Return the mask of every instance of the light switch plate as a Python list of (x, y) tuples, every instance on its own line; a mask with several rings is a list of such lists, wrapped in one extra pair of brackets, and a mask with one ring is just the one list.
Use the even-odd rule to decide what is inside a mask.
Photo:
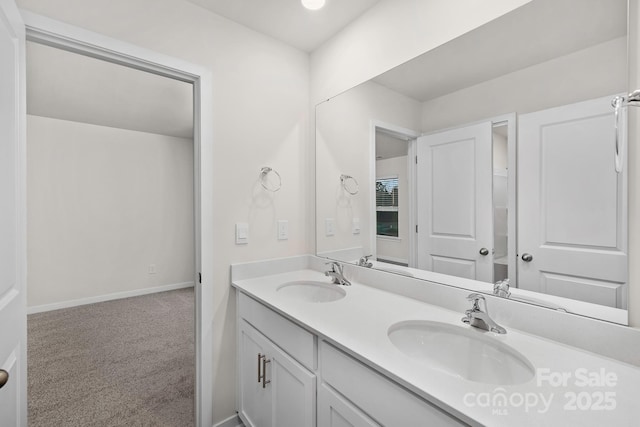
[(249, 225), (246, 223), (236, 223), (236, 244), (248, 244), (249, 242)]

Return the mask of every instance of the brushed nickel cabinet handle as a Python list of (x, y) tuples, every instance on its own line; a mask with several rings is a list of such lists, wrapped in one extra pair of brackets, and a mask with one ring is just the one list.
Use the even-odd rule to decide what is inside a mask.
[(258, 376), (257, 382), (260, 383), (262, 379), (261, 370), (261, 358), (262, 360), (265, 356), (260, 353), (258, 353), (257, 358), (257, 364), (258, 364), (257, 368)]
[(266, 364), (271, 362), (270, 360), (266, 359), (266, 356), (263, 356), (262, 361), (262, 385), (263, 389), (266, 388), (266, 384), (270, 383), (271, 382), (270, 380), (266, 380)]
[(6, 371), (2, 369), (0, 369), (0, 388), (1, 388), (8, 382), (9, 378), (9, 373)]

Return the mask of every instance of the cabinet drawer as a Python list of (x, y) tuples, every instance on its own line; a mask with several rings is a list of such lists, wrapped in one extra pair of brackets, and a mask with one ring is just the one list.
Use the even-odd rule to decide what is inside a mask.
[(304, 366), (311, 370), (315, 370), (317, 366), (315, 346), (315, 338), (313, 334), (307, 331), (248, 296), (240, 291), (238, 298), (239, 316), (244, 319), (292, 357)]
[(466, 424), (448, 414), (358, 361), (322, 340), (320, 347), (321, 376), (323, 381), (329, 384), (350, 401), (378, 423), (387, 426), (407, 426), (416, 425), (416, 420), (420, 420), (420, 425), (427, 425), (431, 427), (450, 426), (466, 426)]

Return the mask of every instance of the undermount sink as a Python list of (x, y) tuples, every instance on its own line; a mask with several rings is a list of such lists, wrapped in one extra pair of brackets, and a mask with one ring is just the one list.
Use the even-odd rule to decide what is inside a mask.
[(388, 336), (392, 343), (404, 354), (429, 366), (470, 381), (489, 384), (510, 385), (525, 383), (534, 377), (535, 369), (523, 355), (482, 331), (439, 322), (425, 321), (407, 321), (394, 324), (388, 329)]
[(294, 298), (301, 301), (317, 303), (322, 303), (335, 301), (344, 298), (346, 295), (346, 291), (338, 285), (323, 282), (313, 281), (292, 281), (279, 286), (277, 292), (291, 298)]

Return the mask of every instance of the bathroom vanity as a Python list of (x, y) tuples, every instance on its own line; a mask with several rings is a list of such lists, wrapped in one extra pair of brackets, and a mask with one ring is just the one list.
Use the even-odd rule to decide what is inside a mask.
[[(505, 326), (508, 333), (500, 334), (479, 330), (461, 322), (464, 312), (444, 308), (439, 301), (427, 302), (367, 285), (356, 273), (363, 268), (352, 267), (345, 272), (352, 286), (334, 285), (324, 274), (321, 259), (306, 257), (307, 261), (297, 261), (284, 268), (282, 262), (232, 265), (232, 282), (237, 291), (238, 351), (238, 412), (246, 426), (401, 426), (414, 425), (447, 426), (607, 425), (628, 426), (640, 416), (635, 394), (640, 387), (639, 368)], [(383, 280), (400, 280), (392, 275), (369, 270), (370, 274), (383, 275)], [(470, 304), (463, 295), (458, 306), (463, 308)], [(406, 277), (407, 281), (423, 287), (425, 283)], [(488, 298), (487, 304), (490, 311), (495, 300)], [(450, 300), (443, 305), (452, 307)]]

